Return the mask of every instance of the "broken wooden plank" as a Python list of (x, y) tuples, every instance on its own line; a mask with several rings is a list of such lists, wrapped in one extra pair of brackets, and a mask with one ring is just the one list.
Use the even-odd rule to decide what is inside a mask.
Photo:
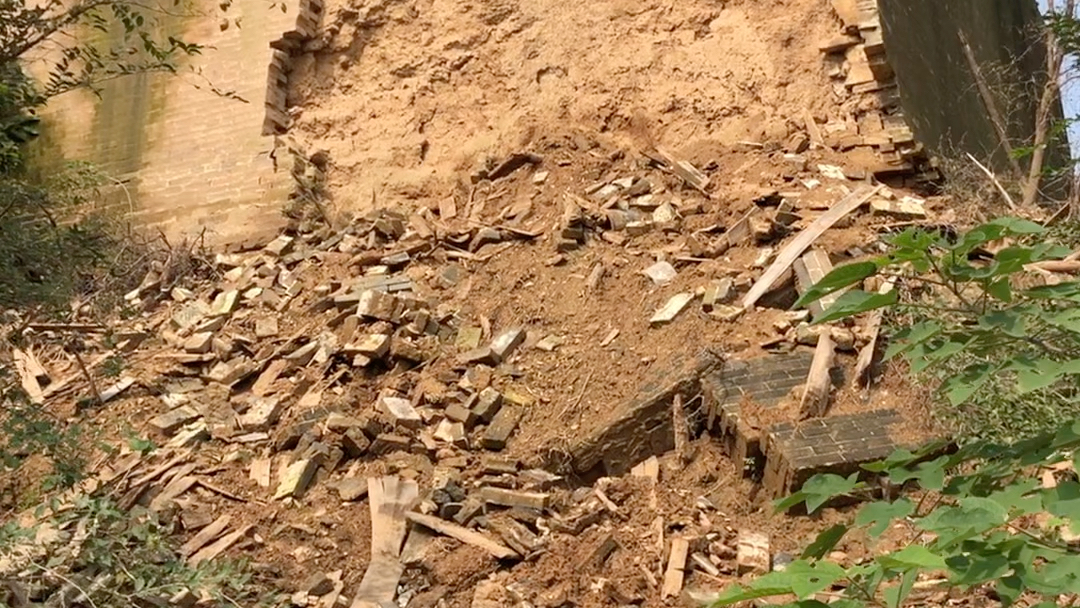
[(809, 109), (804, 109), (803, 118), (808, 136), (809, 136), (811, 144), (811, 149), (820, 149), (825, 147), (824, 138), (820, 129), (817, 124), (815, 119)]
[(799, 234), (781, 251), (773, 263), (753, 286), (742, 301), (742, 306), (747, 309), (752, 308), (762, 296), (766, 294), (774, 284), (809, 247), (827, 230), (848, 214), (864, 204), (884, 186), (881, 185), (860, 187), (837, 203)]
[(800, 415), (801, 419), (819, 418), (824, 416), (827, 409), (831, 390), (831, 380), (830, 371), (833, 366), (835, 358), (835, 344), (832, 338), (831, 331), (825, 331), (820, 334), (807, 380), (800, 402)]
[(226, 529), (231, 521), (231, 516), (226, 514), (221, 516), (213, 522), (201, 530), (194, 536), (182, 545), (179, 551), (185, 557), (193, 555), (199, 550), (219, 537)]
[[(879, 309), (872, 312), (866, 328), (869, 339), (867, 343), (859, 352), (855, 370), (855, 382), (869, 386), (872, 379), (871, 371), (881, 327), (883, 320), (883, 311)], [(885, 281), (878, 290), (878, 294), (888, 294), (895, 286), (895, 281), (891, 279)]]
[(44, 393), (34, 368), (34, 360), (32, 355), (29, 351), (25, 352), (15, 347), (12, 352), (16, 369), (19, 376), (21, 385), (31, 402), (35, 404), (41, 404), (44, 400)]
[(711, 197), (706, 189), (710, 182), (709, 178), (703, 173), (687, 161), (679, 159), (668, 151), (656, 145), (653, 149), (657, 157), (653, 160), (658, 160), (669, 167), (672, 172), (689, 185), (699, 191), (707, 197)]
[(465, 543), (484, 550), (498, 559), (519, 559), (520, 555), (513, 550), (480, 533), (441, 519), (437, 517), (408, 511), (405, 515), (408, 520)]
[(380, 478), (369, 478), (369, 500), (372, 523), (372, 533), (371, 544), (372, 558), (354, 597), (352, 608), (365, 608), (393, 603), (404, 567), (400, 560), (400, 554), (407, 530), (406, 511), (419, 495), (417, 482), (389, 476)]
[(250, 532), (253, 527), (252, 525), (247, 525), (229, 534), (222, 537), (213, 543), (205, 547), (197, 552), (188, 559), (188, 564), (192, 566), (197, 566), (200, 562), (211, 560), (215, 558), (234, 544)]
[(682, 591), (684, 579), (684, 572), (689, 551), (689, 540), (682, 538), (672, 538), (671, 547), (661, 593), (662, 598), (674, 597), (679, 595)]

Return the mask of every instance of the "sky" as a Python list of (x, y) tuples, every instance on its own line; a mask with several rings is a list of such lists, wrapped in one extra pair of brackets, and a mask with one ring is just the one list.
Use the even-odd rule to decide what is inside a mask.
[[(1063, 87), (1062, 94), (1062, 100), (1065, 116), (1069, 119), (1080, 117), (1080, 83), (1074, 82)], [(1069, 139), (1072, 152), (1074, 158), (1080, 158), (1080, 124), (1072, 124), (1069, 129)], [(1068, 72), (1076, 69), (1077, 57), (1067, 57), (1062, 72)], [(1044, 13), (1047, 9), (1048, 0), (1038, 0), (1039, 7)]]

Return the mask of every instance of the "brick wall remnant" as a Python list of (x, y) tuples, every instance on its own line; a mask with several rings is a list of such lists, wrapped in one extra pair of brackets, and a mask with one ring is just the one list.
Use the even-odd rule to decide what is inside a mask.
[[(587, 437), (571, 448), (572, 465), (575, 472), (585, 478), (602, 475), (617, 476), (625, 474), (635, 465), (651, 456), (664, 454), (674, 449), (671, 403), (675, 395), (680, 393), (686, 400), (700, 391), (700, 378), (723, 366), (723, 359), (720, 354), (707, 349), (696, 355), (687, 353), (652, 368), (645, 383), (633, 398), (612, 412), (608, 420)], [(704, 425), (701, 399), (685, 402), (685, 413), (693, 435)]]
[(707, 410), (707, 428), (724, 442), (727, 453), (739, 465), (751, 459), (760, 459), (763, 454), (761, 449), (762, 429), (756, 428), (741, 415), (741, 404), (745, 398), (760, 406), (773, 408), (806, 380), (813, 358), (811, 353), (800, 351), (794, 353), (768, 356), (755, 359), (727, 362), (722, 369), (703, 377), (701, 384)]
[(847, 476), (860, 470), (861, 465), (883, 459), (891, 454), (897, 447), (889, 434), (889, 426), (899, 420), (896, 410), (883, 409), (855, 414), (808, 420), (800, 423), (781, 423), (768, 428), (763, 448), (766, 458), (766, 465), (763, 483), (768, 493), (774, 497), (781, 497), (798, 490), (807, 479), (816, 474), (831, 473)]

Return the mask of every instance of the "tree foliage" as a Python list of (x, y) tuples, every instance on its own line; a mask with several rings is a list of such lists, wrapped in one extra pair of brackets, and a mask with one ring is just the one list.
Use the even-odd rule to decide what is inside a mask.
[[(941, 381), (940, 388), (955, 421), (968, 420), (960, 431), (1010, 441), (1056, 427), (1066, 415), (1080, 415), (1080, 397), (1074, 387), (1080, 371), (1080, 283), (1071, 280), (1049, 285), (1032, 285), (1024, 270), (1069, 257), (1070, 249), (1046, 241), (1046, 229), (1027, 220), (1003, 218), (978, 226), (953, 241), (945, 235), (912, 229), (885, 239), (891, 248), (887, 255), (835, 269), (802, 298), (800, 305), (873, 278), (894, 283), (896, 288), (884, 293), (856, 288), (845, 292), (818, 322), (836, 320), (886, 306), (906, 325), (892, 336), (885, 358), (904, 356), (914, 373), (936, 375)], [(1057, 407), (1043, 408), (1045, 403), (1057, 403)], [(991, 258), (986, 248), (996, 249)]]
[[(40, 135), (38, 111), (56, 96), (78, 89), (94, 90), (110, 79), (145, 72), (177, 72), (185, 58), (200, 53), (204, 47), (184, 41), (171, 33), (169, 25), (180, 3), (143, 3), (133, 0), (44, 0), (0, 0), (0, 308), (46, 305), (59, 310), (85, 286), (87, 275), (104, 271), (116, 257), (112, 254), (122, 237), (96, 213), (72, 215), (71, 209), (85, 209), (97, 196), (105, 178), (84, 165), (74, 165), (58, 174), (38, 177), (26, 169), (26, 145)], [(25, 69), (30, 62), (47, 65), (43, 79), (35, 81)]]
[[(744, 585), (730, 587), (711, 602), (716, 608), (749, 600), (780, 599), (782, 604), (810, 608), (900, 607), (910, 600), (918, 585), (932, 579), (945, 589), (986, 589), (1006, 607), (1019, 602), (1055, 606), (1058, 597), (1080, 595), (1080, 489), (1075, 455), (1080, 454), (1080, 419), (1063, 425), (1060, 418), (1043, 431), (1007, 444), (973, 439), (949, 454), (940, 443), (913, 452), (902, 450), (852, 476), (822, 475), (809, 479), (799, 491), (775, 504), (782, 511), (801, 504), (812, 514), (839, 496), (863, 499), (851, 525), (837, 525), (820, 534), (795, 562)], [(940, 389), (955, 404), (978, 403), (977, 395), (992, 381), (1003, 380), (1017, 400), (1050, 389), (1073, 393), (1080, 367), (1080, 283), (1072, 281), (1032, 286), (1024, 271), (1069, 257), (1069, 250), (1043, 241), (1043, 227), (1021, 219), (1003, 218), (981, 225), (955, 238), (912, 229), (888, 239), (892, 250), (885, 256), (836, 268), (800, 299), (799, 306), (850, 287), (821, 321), (842, 319), (880, 308), (920, 315), (920, 319), (894, 337), (886, 356), (904, 356), (916, 372), (937, 368), (951, 369)], [(902, 538), (898, 548), (859, 564), (846, 567), (823, 558), (855, 527), (876, 539), (895, 526)], [(922, 491), (918, 502), (904, 495), (873, 501), (874, 489), (862, 479), (867, 475), (883, 476), (888, 486)], [(895, 285), (888, 298), (881, 297), (884, 290), (863, 291), (862, 283), (872, 277)]]

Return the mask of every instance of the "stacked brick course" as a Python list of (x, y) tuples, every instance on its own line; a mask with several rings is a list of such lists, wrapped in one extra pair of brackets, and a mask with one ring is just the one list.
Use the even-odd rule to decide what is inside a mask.
[(769, 493), (775, 496), (782, 496), (796, 490), (811, 476), (820, 473), (850, 474), (859, 470), (860, 465), (885, 458), (897, 448), (889, 433), (889, 426), (899, 419), (895, 410), (876, 410), (857, 414), (809, 420), (797, 424), (788, 422), (775, 425), (768, 429), (763, 449), (766, 456), (766, 465), (763, 483)]

